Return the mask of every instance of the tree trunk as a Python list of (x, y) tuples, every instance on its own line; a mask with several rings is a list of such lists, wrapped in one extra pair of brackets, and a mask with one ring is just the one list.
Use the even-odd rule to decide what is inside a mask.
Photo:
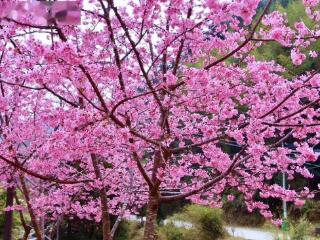
[(109, 212), (107, 204), (107, 198), (105, 188), (104, 188), (100, 190), (100, 199), (102, 211), (103, 232), (103, 240), (111, 240), (110, 227), (110, 219)]
[[(23, 236), (21, 240), (28, 240), (28, 238), (32, 228), (26, 223), (22, 210), (19, 210), (19, 214), (22, 227), (23, 225), (24, 231), (25, 231)], [(15, 191), (15, 197), (14, 195), (16, 203), (19, 205), (21, 204), (19, 199)]]
[[(105, 187), (104, 187), (100, 190), (99, 195), (100, 193), (100, 201), (102, 213), (103, 233), (103, 240), (111, 240), (110, 223), (110, 218), (109, 211), (107, 203), (108, 201)], [(91, 154), (91, 158), (95, 174), (97, 179), (102, 180), (102, 176), (99, 168), (99, 164), (97, 158), (95, 154)]]
[[(4, 240), (12, 240), (12, 234), (13, 216), (13, 211), (11, 210), (7, 211), (5, 211), (5, 213), (4, 220), (5, 218), (4, 227)], [(14, 195), (15, 189), (14, 187), (10, 187), (7, 189), (6, 196), (6, 207), (10, 207), (13, 206)]]
[(147, 207), (147, 212), (145, 228), (144, 232), (144, 236), (143, 240), (155, 240), (157, 239), (157, 235), (156, 230), (157, 223), (156, 223), (159, 206), (159, 200), (157, 196), (154, 196), (150, 195)]
[(20, 175), (20, 179), (22, 190), (23, 193), (25, 198), (28, 210), (30, 215), (32, 226), (34, 229), (37, 240), (43, 240), (43, 234), (41, 230), (40, 224), (38, 222), (35, 214), (32, 208), (30, 201), (30, 197), (29, 192), (25, 183), (25, 180), (23, 176), (24, 175)]
[(157, 224), (156, 219), (157, 221), (157, 217), (160, 201), (159, 203), (159, 198), (160, 194), (159, 189), (161, 182), (157, 177), (157, 173), (159, 168), (163, 166), (163, 162), (162, 155), (160, 151), (156, 151), (155, 154), (154, 159), (151, 179), (153, 184), (153, 186), (149, 191), (149, 198), (147, 208), (147, 213), (143, 240), (156, 240), (157, 238), (157, 234), (156, 230)]
[(111, 232), (111, 239), (113, 239), (116, 232), (121, 222), (127, 206), (127, 203), (125, 203), (122, 210), (120, 214), (117, 218), (115, 222), (112, 227)]

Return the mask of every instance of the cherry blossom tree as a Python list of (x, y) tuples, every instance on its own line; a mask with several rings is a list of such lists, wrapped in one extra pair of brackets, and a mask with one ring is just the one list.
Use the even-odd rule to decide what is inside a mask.
[[(313, 197), (309, 189), (290, 190), (268, 182), (278, 173), (284, 173), (291, 180), (298, 174), (306, 178), (312, 177), (303, 164), (317, 160), (311, 147), (319, 142), (319, 97), (320, 77), (318, 68), (289, 80), (284, 77), (285, 69), (274, 61), (257, 61), (253, 51), (271, 40), (291, 49), (292, 64), (298, 65), (310, 57), (318, 57), (316, 52), (309, 53), (309, 48), (320, 36), (320, 29), (310, 29), (302, 22), (297, 22), (293, 28), (288, 27), (285, 14), (270, 11), (271, 0), (265, 1), (262, 10), (258, 11), (260, 1), (254, 0), (221, 1), (217, 0), (196, 0), (126, 1), (121, 5), (112, 0), (76, 1), (81, 7), (82, 21), (80, 25), (66, 25), (54, 20), (45, 25), (42, 14), (35, 15), (25, 14), (6, 14), (12, 7), (5, 3), (0, 13), (1, 35), (0, 43), (1, 57), (1, 147), (0, 158), (3, 171), (0, 176), (2, 185), (12, 198), (15, 189), (21, 190), (25, 203), (7, 207), (7, 215), (26, 206), (37, 238), (43, 239), (43, 221), (52, 221), (60, 218), (77, 217), (102, 222), (103, 240), (111, 240), (121, 217), (147, 205), (144, 240), (156, 240), (156, 224), (157, 212), (161, 204), (186, 199), (213, 207), (221, 207), (223, 192), (232, 187), (243, 193), (249, 211), (258, 210), (267, 218), (274, 218), (268, 205), (252, 196), (257, 193), (263, 198), (277, 198), (303, 205), (303, 199)], [(319, 0), (304, 0), (305, 10), (312, 21), (320, 22)], [(298, 155), (292, 158), (291, 150), (282, 146), (289, 137), (294, 137)], [(241, 150), (235, 155), (227, 154), (220, 145), (236, 143)], [(113, 227), (110, 222), (110, 213), (120, 216)], [(24, 4), (19, 4), (19, 12), (25, 12)]]

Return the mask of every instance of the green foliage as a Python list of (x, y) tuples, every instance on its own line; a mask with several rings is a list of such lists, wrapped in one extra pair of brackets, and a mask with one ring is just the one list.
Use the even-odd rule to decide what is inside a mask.
[(189, 240), (190, 238), (190, 234), (193, 232), (189, 229), (186, 229), (181, 227), (177, 227), (171, 222), (169, 222), (169, 223), (165, 225), (160, 227), (158, 232), (158, 236), (160, 240)]
[[(72, 220), (66, 220), (61, 226), (61, 234), (60, 238), (63, 240), (98, 240), (102, 239), (102, 234), (101, 223), (97, 223), (93, 221), (81, 220), (76, 218)], [(140, 223), (135, 221), (131, 221), (123, 220), (119, 225), (115, 233), (114, 240), (141, 240), (143, 235), (143, 229)], [(111, 219), (113, 224), (116, 218), (113, 215)]]
[(6, 200), (5, 196), (5, 192), (1, 189), (0, 190), (0, 212), (1, 210), (0, 217), (0, 236), (2, 236), (4, 228), (4, 213), (3, 209), (5, 208), (5, 200)]
[(279, 1), (281, 5), (281, 6), (286, 7), (291, 3), (292, 3), (293, 0), (279, 0)]
[(102, 232), (101, 225), (96, 223), (95, 222), (76, 218), (72, 219), (65, 220), (61, 225), (60, 228), (60, 236), (61, 240), (97, 240), (102, 239)]
[(202, 59), (198, 60), (197, 62), (193, 63), (190, 64), (190, 63), (185, 64), (189, 67), (198, 68), (203, 68), (204, 66), (204, 60)]
[(161, 240), (177, 240), (175, 239), (184, 240), (213, 240), (220, 239), (224, 236), (224, 232), (222, 216), (222, 209), (214, 209), (202, 206), (196, 205), (189, 205), (185, 207), (182, 213), (173, 215), (172, 220), (187, 222), (192, 224), (192, 228), (188, 229), (181, 227), (177, 227), (170, 223), (164, 226), (160, 227), (159, 231), (159, 235), (161, 238)]
[(309, 221), (304, 218), (302, 218), (297, 222), (290, 223), (290, 239), (293, 240), (302, 240), (309, 239), (308, 236), (311, 226), (309, 222)]
[(159, 209), (157, 217), (158, 223), (165, 219), (169, 216), (182, 210), (185, 205), (190, 202), (183, 200), (182, 201), (178, 201), (173, 203), (167, 204), (166, 203), (162, 204), (161, 205)]
[[(276, 42), (269, 42), (254, 50), (254, 54), (257, 60), (264, 61), (268, 61), (275, 60), (279, 64), (286, 68), (288, 70), (284, 73), (284, 77), (290, 79), (295, 76), (299, 75), (309, 70), (317, 68), (317, 63), (319, 59), (315, 59), (309, 58), (300, 65), (298, 66), (293, 65), (290, 56), (291, 48), (287, 48), (282, 46)], [(312, 30), (315, 26), (314, 24), (307, 15), (303, 6), (302, 1), (295, 0), (293, 1), (281, 1), (274, 5), (274, 9), (287, 14), (288, 22), (289, 26), (294, 29), (294, 23), (298, 21), (302, 21)], [(320, 42), (316, 41), (310, 45), (307, 49), (303, 51), (308, 57), (309, 50), (320, 51)]]
[(190, 205), (185, 208), (184, 213), (186, 217), (193, 225), (197, 230), (198, 231), (197, 235), (203, 237), (200, 239), (206, 240), (206, 239), (210, 240), (217, 239), (222, 236), (223, 236), (224, 232), (223, 227), (222, 213), (223, 213), (221, 209), (215, 209), (202, 206), (198, 205)]
[(143, 230), (138, 222), (134, 221), (131, 221), (123, 220), (118, 227), (118, 228), (115, 235), (114, 240), (129, 240), (127, 239), (134, 240), (138, 240), (142, 239), (143, 235)]
[(290, 218), (291, 218), (295, 220), (305, 217), (304, 218), (313, 223), (316, 223), (320, 221), (320, 202), (316, 200), (307, 200), (305, 204), (301, 207), (298, 207), (292, 206), (289, 213)]
[(294, 23), (298, 21), (303, 21), (306, 25), (308, 27), (312, 29), (314, 26), (314, 22), (310, 19), (306, 13), (305, 8), (302, 2), (303, 1), (297, 0), (293, 0), (295, 1), (291, 1), (285, 8), (283, 5), (279, 4), (278, 3), (276, 9), (283, 13), (286, 13), (287, 15), (288, 23), (290, 27), (294, 27)]
[[(2, 239), (2, 237), (4, 229), (4, 220), (5, 222), (4, 213), (4, 209), (6, 205), (6, 191), (2, 189), (0, 189), (0, 239)], [(12, 232), (14, 239), (18, 239), (20, 237), (18, 237), (22, 230), (22, 227), (20, 223), (19, 213), (15, 211), (13, 213), (13, 227)]]
[(262, 226), (265, 222), (265, 218), (263, 218), (259, 212), (255, 210), (252, 212), (248, 212), (243, 196), (239, 193), (234, 191), (232, 192), (231, 192), (235, 197), (234, 201), (225, 201), (225, 202), (223, 206), (224, 215), (224, 219), (228, 224), (246, 226)]
[(306, 218), (311, 222), (319, 222), (320, 220), (320, 202), (316, 200), (308, 200), (304, 206), (302, 207), (302, 211), (303, 211)]

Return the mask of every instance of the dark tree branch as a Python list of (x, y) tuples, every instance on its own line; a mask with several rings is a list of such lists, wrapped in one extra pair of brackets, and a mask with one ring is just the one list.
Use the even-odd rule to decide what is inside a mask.
[(300, 87), (295, 89), (289, 94), (280, 102), (274, 107), (269, 111), (263, 115), (258, 118), (261, 119), (262, 119), (269, 115), (275, 111), (281, 106), (291, 97), (299, 90), (306, 86), (306, 82), (307, 84), (315, 75), (319, 73), (320, 70), (319, 69), (313, 73), (304, 81), (304, 85), (303, 85)]
[(61, 100), (67, 103), (76, 108), (79, 107), (77, 103), (72, 102), (68, 100), (64, 97), (60, 95), (48, 87), (47, 88), (46, 84), (43, 84), (43, 88), (45, 89), (52, 94)]
[(185, 151), (190, 150), (195, 147), (199, 147), (221, 139), (226, 136), (222, 135), (222, 136), (214, 137), (215, 138), (210, 138), (201, 142), (193, 144), (183, 147), (171, 149), (169, 149), (170, 153), (177, 154), (177, 153), (181, 153)]
[(99, 0), (100, 3), (102, 7), (104, 14), (104, 18), (106, 22), (108, 29), (113, 50), (115, 58), (115, 62), (119, 72), (118, 77), (121, 89), (125, 94), (125, 86), (123, 77), (121, 69), (121, 62), (118, 49), (116, 43), (114, 34), (110, 19), (110, 7), (106, 8), (102, 0)]
[(90, 74), (81, 63), (79, 66), (79, 67), (89, 81), (92, 87), (100, 102), (105, 113), (109, 113), (109, 111), (105, 101), (101, 93), (93, 79)]
[(232, 163), (227, 170), (216, 177), (202, 186), (198, 188), (185, 193), (180, 194), (175, 196), (162, 196), (160, 199), (161, 202), (166, 202), (164, 203), (173, 202), (179, 200), (184, 199), (187, 197), (200, 193), (202, 191), (206, 190), (211, 187), (216, 183), (220, 181), (230, 174), (239, 164), (245, 161), (251, 157), (251, 155), (244, 157), (241, 161), (237, 161), (241, 158), (240, 157), (247, 147), (247, 145), (245, 145), (235, 158)]
[(149, 187), (149, 189), (151, 189), (155, 186), (154, 185), (151, 180), (147, 173), (146, 172), (140, 161), (138, 154), (135, 152), (133, 152), (133, 157), (137, 164), (139, 170), (143, 177), (147, 183)]
[(87, 182), (89, 182), (92, 180), (71, 181), (73, 180), (61, 180), (55, 177), (49, 176), (45, 176), (27, 169), (16, 162), (13, 162), (3, 156), (0, 155), (0, 159), (17, 169), (29, 175), (42, 180), (47, 181), (54, 182), (60, 184), (75, 184)]
[(273, 127), (289, 127), (287, 128), (296, 127), (309, 127), (320, 126), (320, 123), (314, 123), (298, 124), (282, 124), (272, 123), (264, 122), (261, 124)]
[(239, 51), (244, 47), (252, 40), (253, 36), (264, 16), (268, 11), (271, 5), (272, 1), (273, 0), (269, 0), (268, 4), (267, 5), (257, 21), (246, 40), (235, 49), (219, 59), (211, 63), (204, 67), (205, 70), (209, 70), (211, 67), (215, 66), (220, 63), (232, 56)]
[(297, 114), (302, 112), (306, 109), (312, 106), (318, 102), (319, 102), (320, 98), (317, 98), (317, 99), (312, 102), (311, 102), (298, 110), (292, 113), (280, 118), (275, 121), (275, 123), (279, 123), (281, 121), (289, 118)]
[[(181, 41), (178, 51), (175, 61), (173, 69), (173, 75), (176, 75), (177, 73), (177, 72), (179, 65), (182, 53), (182, 52), (184, 45), (185, 39), (184, 37)], [(187, 17), (187, 19), (190, 19), (192, 13), (192, 9), (191, 6), (188, 10)]]

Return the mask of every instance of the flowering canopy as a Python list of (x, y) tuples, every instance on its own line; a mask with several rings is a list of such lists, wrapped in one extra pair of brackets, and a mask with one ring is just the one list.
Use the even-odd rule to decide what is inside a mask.
[[(318, 104), (319, 98), (320, 76), (317, 69), (288, 80), (283, 75), (285, 69), (274, 61), (257, 61), (253, 53), (256, 48), (273, 40), (291, 49), (292, 63), (297, 65), (318, 54), (307, 49), (320, 37), (320, 29), (310, 29), (302, 22), (297, 22), (294, 27), (288, 27), (285, 14), (269, 11), (270, 1), (257, 11), (260, 1), (254, 0), (221, 1), (217, 0), (199, 0), (125, 1), (126, 5), (118, 5), (118, 1), (82, 1), (82, 24), (73, 26), (33, 24), (35, 16), (21, 15), (11, 18), (2, 13), (0, 48), (1, 52), (0, 79), (1, 138), (0, 153), (2, 172), (0, 176), (2, 185), (6, 187), (22, 185), (21, 179), (26, 179), (32, 201), (31, 208), (37, 215), (55, 219), (60, 215), (99, 220), (103, 217), (96, 191), (106, 190), (108, 212), (118, 214), (125, 209), (133, 212), (147, 202), (157, 204), (187, 198), (197, 203), (220, 207), (222, 193), (229, 188), (235, 188), (244, 194), (249, 210), (258, 208), (265, 217), (273, 217), (266, 203), (254, 200), (253, 195), (258, 192), (261, 198), (278, 198), (296, 202), (312, 195), (307, 188), (301, 191), (289, 190), (268, 182), (276, 173), (284, 172), (290, 180), (298, 174), (308, 178), (313, 177), (304, 166), (305, 162), (316, 161), (311, 147), (318, 142), (320, 133)], [(320, 21), (319, 1), (304, 1), (308, 15), (316, 24)], [(296, 150), (300, 153), (293, 158), (283, 144), (289, 137), (294, 138)], [(240, 150), (236, 155), (227, 154), (220, 144), (236, 143)]]

